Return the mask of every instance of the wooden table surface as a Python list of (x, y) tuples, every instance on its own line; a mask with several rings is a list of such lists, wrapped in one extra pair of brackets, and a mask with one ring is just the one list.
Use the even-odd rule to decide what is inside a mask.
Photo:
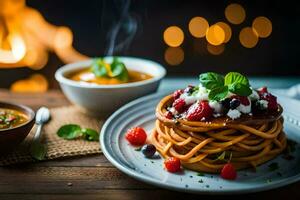
[[(19, 199), (23, 200), (30, 199), (70, 199), (74, 200), (79, 199), (116, 199), (120, 200), (127, 199), (201, 199), (223, 199), (225, 196), (206, 196), (175, 192), (155, 187), (135, 180), (124, 174), (110, 164), (108, 160), (102, 155), (89, 156), (68, 159), (26, 164), (4, 167), (0, 167), (0, 199)], [(0, 90), (0, 101), (7, 101), (21, 103), (36, 109), (41, 106), (56, 107), (70, 104), (60, 91), (52, 91), (42, 94), (21, 94), (11, 93), (6, 90)], [(294, 199), (300, 199), (300, 182), (282, 188), (258, 193), (239, 196), (232, 196), (231, 199), (243, 199), (245, 196), (257, 199), (261, 198), (270, 199), (286, 199), (291, 196)]]

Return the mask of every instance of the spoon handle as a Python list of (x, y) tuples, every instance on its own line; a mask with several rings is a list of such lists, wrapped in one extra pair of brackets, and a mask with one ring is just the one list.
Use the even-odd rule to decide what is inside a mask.
[(33, 138), (33, 142), (39, 142), (41, 137), (42, 127), (43, 125), (42, 124), (38, 124), (36, 132)]

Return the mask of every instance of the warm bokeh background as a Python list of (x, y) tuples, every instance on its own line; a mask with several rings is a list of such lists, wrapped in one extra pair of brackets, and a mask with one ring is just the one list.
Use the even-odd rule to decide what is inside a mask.
[[(235, 70), (253, 76), (300, 76), (299, 64), (300, 24), (299, 18), (300, 8), (295, 2), (290, 0), (282, 1), (224, 1), (212, 0), (208, 1), (158, 0), (131, 0), (128, 12), (126, 12), (127, 0), (90, 0), (86, 1), (78, 0), (71, 1), (51, 0), (27, 0), (26, 4), (40, 12), (47, 22), (52, 25), (69, 27), (73, 34), (73, 47), (82, 54), (90, 57), (101, 56), (113, 51), (110, 47), (112, 33), (123, 13), (123, 18), (115, 44), (114, 55), (125, 55), (142, 57), (151, 59), (163, 64), (168, 71), (168, 76), (179, 76), (186, 75), (195, 76), (204, 71), (226, 72)], [(48, 60), (41, 64), (31, 67), (24, 67), (0, 69), (0, 88), (10, 88), (15, 81), (27, 78), (36, 73), (43, 75), (33, 77), (37, 80), (47, 81), (49, 88), (57, 88), (58, 86), (54, 79), (54, 71), (65, 63), (78, 58), (59, 56), (58, 43), (64, 41), (63, 33), (61, 38), (57, 39), (53, 48), (47, 47)], [(216, 47), (209, 44), (206, 38), (196, 38), (189, 32), (189, 23), (192, 18), (198, 16), (205, 18), (210, 26), (218, 22), (225, 22), (230, 26), (232, 33), (229, 41)], [(243, 28), (252, 26), (253, 20), (259, 16), (266, 16), (272, 24), (272, 30), (269, 36), (265, 38), (258, 38), (258, 42), (251, 48), (247, 48), (242, 45), (239, 35)], [(164, 31), (170, 26), (177, 26), (184, 32), (184, 41), (177, 47), (169, 47), (163, 40)], [(239, 24), (231, 24), (225, 16), (225, 8), (232, 3), (238, 3), (245, 9), (245, 19)], [(29, 23), (34, 26), (42, 32), (42, 28), (30, 21)], [(19, 2), (23, 0), (0, 0), (4, 1)], [(43, 34), (40, 40), (51, 36)], [(250, 38), (249, 44), (253, 43)], [(237, 18), (241, 17), (237, 14)]]

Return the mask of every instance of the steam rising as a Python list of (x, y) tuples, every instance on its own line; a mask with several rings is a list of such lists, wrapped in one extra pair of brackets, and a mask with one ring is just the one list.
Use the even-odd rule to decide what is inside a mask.
[(120, 15), (115, 24), (114, 22), (113, 24), (108, 32), (107, 36), (108, 42), (108, 46), (105, 53), (107, 56), (111, 56), (120, 51), (128, 49), (128, 48), (134, 37), (136, 33), (138, 25), (137, 20), (137, 19), (133, 17), (130, 13), (130, 7), (131, 1), (129, 0), (115, 0), (113, 1)]

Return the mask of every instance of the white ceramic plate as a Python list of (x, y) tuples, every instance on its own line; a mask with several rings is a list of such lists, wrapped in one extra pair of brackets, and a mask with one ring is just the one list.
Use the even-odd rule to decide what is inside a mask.
[[(300, 180), (300, 103), (295, 100), (283, 97), (278, 97), (279, 101), (284, 108), (285, 128), (288, 138), (297, 142), (296, 149), (293, 153), (294, 159), (289, 161), (285, 159), (280, 155), (275, 159), (258, 167), (256, 173), (252, 169), (239, 171), (237, 180), (229, 181), (222, 179), (219, 175), (207, 174), (203, 176), (198, 176), (196, 172), (185, 169), (183, 173), (179, 174), (174, 174), (166, 172), (163, 168), (163, 158), (149, 159), (145, 158), (142, 153), (127, 143), (124, 137), (127, 129), (137, 126), (142, 126), (149, 134), (154, 126), (155, 116), (155, 108), (160, 99), (167, 93), (160, 93), (138, 99), (124, 106), (117, 111), (107, 120), (102, 129), (100, 137), (100, 141), (102, 150), (107, 159), (116, 167), (123, 172), (136, 179), (164, 188), (187, 192), (213, 194), (227, 194), (256, 192), (280, 187)], [(274, 171), (270, 171), (269, 164), (277, 162), (280, 168)]]

